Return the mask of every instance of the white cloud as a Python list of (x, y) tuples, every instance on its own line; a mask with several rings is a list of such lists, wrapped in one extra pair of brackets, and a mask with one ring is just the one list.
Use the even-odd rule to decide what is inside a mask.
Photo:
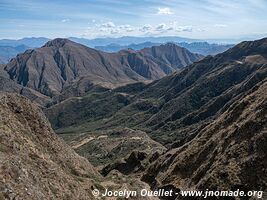
[(167, 27), (166, 24), (162, 23), (158, 25), (155, 29), (155, 31), (160, 31), (158, 32), (166, 31), (167, 28), (165, 27)]
[(115, 24), (112, 22), (109, 22), (101, 24), (101, 27), (106, 28), (111, 28), (115, 27)]
[(223, 24), (216, 24), (213, 26), (220, 28), (224, 28), (228, 26), (224, 24)]
[(159, 6), (157, 14), (160, 15), (170, 15), (174, 14), (169, 7), (160, 8)]
[(117, 29), (112, 29), (110, 32), (110, 34), (117, 34), (121, 32)]
[(176, 30), (174, 31), (181, 32), (192, 32), (193, 31), (193, 27), (191, 26), (180, 26), (176, 27)]
[(63, 23), (65, 23), (71, 20), (68, 19), (62, 19), (61, 22)]
[(118, 26), (118, 30), (119, 29), (122, 31), (130, 32), (134, 31), (134, 27), (130, 26), (132, 25), (124, 24), (126, 25), (122, 25)]
[(163, 23), (159, 24), (159, 25), (155, 27), (155, 31), (158, 32), (162, 33), (175, 30), (175, 24), (171, 23), (170, 25), (166, 25), (165, 23)]
[[(86, 34), (102, 36), (108, 36), (110, 35), (115, 36), (134, 35), (132, 36), (139, 35), (160, 35), (165, 33), (174, 34), (178, 32), (192, 32), (193, 30), (192, 26), (179, 26), (177, 21), (171, 21), (173, 22), (165, 23), (161, 23), (153, 25), (149, 24), (145, 24), (140, 26), (136, 26), (128, 24), (119, 24), (117, 25), (112, 22), (108, 22), (96, 24), (91, 24), (90, 28), (90, 32), (88, 28)], [(198, 31), (198, 29), (195, 30)]]
[(139, 27), (139, 31), (143, 32), (147, 32), (151, 30), (152, 28), (153, 27), (149, 24), (147, 24), (145, 25), (140, 28)]

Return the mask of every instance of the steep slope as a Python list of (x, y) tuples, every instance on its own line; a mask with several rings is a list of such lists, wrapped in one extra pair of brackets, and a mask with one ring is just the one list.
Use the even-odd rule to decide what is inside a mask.
[(32, 104), (25, 98), (16, 95), (12, 95), (1, 93), (0, 98), (0, 181), (0, 194), (1, 199), (87, 199), (93, 199), (91, 192), (93, 185), (92, 179), (97, 179), (99, 175), (86, 159), (79, 156), (59, 138), (54, 133), (44, 116), (37, 107)]
[(148, 57), (152, 57), (156, 59), (155, 62), (157, 62), (160, 66), (163, 65), (171, 66), (171, 68), (176, 69), (187, 66), (193, 62), (200, 60), (203, 56), (199, 54), (194, 54), (184, 48), (182, 48), (172, 43), (166, 43), (168, 44), (158, 46), (154, 46), (150, 48), (145, 48), (141, 50), (140, 51), (141, 54)]
[[(212, 57), (210, 56), (187, 67), (183, 70), (174, 74), (153, 82), (130, 96), (130, 102), (111, 115), (104, 114), (101, 118), (91, 120), (90, 115), (82, 121), (72, 121), (73, 124), (62, 124), (60, 132), (64, 132), (64, 129), (76, 123), (76, 127), (72, 127), (73, 131), (78, 132), (82, 126), (83, 130), (96, 128), (103, 129), (117, 127), (127, 127), (144, 130), (149, 133), (152, 138), (164, 144), (176, 141), (178, 146), (186, 140), (194, 136), (201, 127), (225, 110), (229, 105), (243, 94), (265, 78), (267, 77), (267, 39), (241, 43), (225, 52)], [(46, 115), (51, 119), (57, 119), (63, 122), (68, 110), (62, 103), (58, 108), (58, 114)], [(87, 107), (94, 103), (94, 100), (86, 103)], [(114, 103), (112, 107), (117, 108)], [(118, 89), (113, 91), (115, 94)], [(56, 126), (52, 121), (54, 128)]]
[[(29, 50), (13, 59), (7, 65), (5, 69), (9, 74), (11, 79), (24, 86), (31, 88), (49, 96), (53, 96), (58, 94), (63, 90), (64, 86), (71, 84), (78, 79), (83, 78), (87, 79), (95, 84), (99, 84), (108, 87), (112, 87), (124, 84), (138, 81), (153, 80), (160, 78), (174, 71), (178, 68), (182, 67), (203, 57), (193, 54), (185, 50), (181, 50), (182, 54), (176, 64), (172, 59), (177, 55), (170, 55), (170, 53), (177, 53), (177, 50), (173, 51), (173, 47), (169, 50), (168, 46), (164, 49), (170, 52), (162, 59), (150, 53), (143, 53), (128, 51), (117, 53), (106, 53), (95, 50), (65, 39), (56, 39), (46, 43), (42, 48), (38, 48), (33, 50)], [(169, 55), (171, 60), (167, 60)]]
[(267, 181), (266, 171), (267, 167), (267, 154), (266, 150), (267, 140), (267, 79), (265, 79), (247, 92), (234, 102), (212, 122), (208, 124), (199, 131), (194, 139), (179, 148), (172, 149), (158, 159), (155, 163), (151, 165), (143, 179), (158, 187), (165, 185), (170, 185), (182, 190), (196, 189), (201, 190), (235, 190), (239, 189), (245, 191), (264, 191), (266, 199)]
[(0, 66), (0, 91), (14, 93), (20, 94), (26, 97), (37, 104), (41, 106), (44, 106), (52, 100), (48, 97), (32, 89), (22, 86), (18, 84), (14, 81), (10, 79), (6, 71), (2, 70), (4, 69), (4, 65)]

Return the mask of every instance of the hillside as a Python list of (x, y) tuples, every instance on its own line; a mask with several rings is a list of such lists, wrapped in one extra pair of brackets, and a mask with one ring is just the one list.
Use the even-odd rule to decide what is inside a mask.
[[(85, 97), (80, 99), (72, 99), (72, 101), (65, 101), (60, 104), (50, 107), (45, 111), (53, 126), (58, 132), (62, 133), (70, 131), (75, 132), (98, 129), (109, 129), (119, 127), (126, 127), (143, 130), (149, 134), (152, 138), (164, 144), (169, 144), (175, 141), (175, 145), (179, 145), (197, 133), (199, 129), (226, 109), (228, 105), (233, 102), (267, 76), (266, 59), (267, 39), (263, 39), (257, 41), (241, 43), (225, 52), (212, 57), (210, 56), (185, 68), (184, 70), (180, 71), (144, 86), (131, 85), (105, 92), (89, 94)], [(107, 100), (103, 107), (96, 106), (99, 102), (97, 96), (101, 96), (101, 99), (108, 99), (112, 96), (122, 95), (123, 92), (124, 106), (118, 99), (109, 104)], [(83, 105), (91, 109), (85, 109), (82, 112), (71, 115), (74, 111), (72, 105), (80, 105), (83, 109)], [(107, 108), (104, 113), (97, 109)], [(68, 116), (74, 116), (70, 122)], [(97, 117), (94, 113), (99, 113)], [(133, 90), (137, 92), (129, 92)]]
[[(133, 82), (158, 79), (203, 57), (199, 55), (190, 53), (190, 52), (177, 46), (166, 46), (156, 47), (151, 51), (147, 50), (143, 52), (135, 51), (124, 51), (117, 53), (106, 53), (95, 50), (66, 39), (56, 39), (46, 43), (43, 47), (32, 50), (29, 50), (13, 59), (6, 65), (5, 69), (8, 73), (11, 79), (24, 86), (26, 86), (48, 96), (52, 96), (60, 94), (65, 86), (70, 85), (81, 78), (85, 78), (93, 83), (107, 87), (113, 87)], [(159, 55), (153, 53), (158, 51), (161, 52), (165, 51), (163, 57), (156, 57)], [(177, 56), (176, 53), (182, 53)]]
[[(203, 127), (191, 141), (178, 148), (171, 149), (150, 166), (143, 178), (155, 187), (161, 187), (165, 185), (171, 185), (177, 189), (186, 190), (194, 189), (205, 190), (208, 188), (214, 190), (235, 190), (239, 189), (246, 192), (253, 190), (266, 192), (267, 182), (266, 172), (267, 164), (267, 154), (266, 150), (267, 140), (267, 79), (264, 79), (248, 91), (237, 100), (230, 105), (218, 116), (210, 123)], [(262, 199), (266, 199), (266, 194)]]
[(18, 84), (14, 81), (9, 78), (8, 74), (4, 69), (4, 65), (0, 66), (0, 91), (5, 92), (15, 93), (20, 94), (28, 98), (29, 99), (42, 107), (49, 103), (51, 100), (50, 98), (34, 90), (23, 86)]
[(92, 199), (91, 191), (94, 184), (92, 179), (98, 179), (98, 174), (96, 171), (86, 159), (79, 156), (59, 138), (54, 133), (45, 117), (36, 106), (30, 103), (30, 101), (17, 95), (12, 95), (1, 93), (0, 98), (0, 111), (1, 115), (0, 122), (1, 137), (0, 144), (0, 155), (1, 159), (0, 166), (0, 199), (64, 199)]

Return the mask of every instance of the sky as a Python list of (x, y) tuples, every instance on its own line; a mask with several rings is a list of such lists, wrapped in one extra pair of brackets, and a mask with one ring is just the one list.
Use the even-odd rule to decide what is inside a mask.
[(46, 37), (50, 38), (63, 37), (82, 37), (86, 38), (109, 37), (134, 36), (178, 36), (198, 39), (229, 38), (242, 38), (249, 37), (254, 38), (263, 36), (267, 36), (267, 0), (141, 0), (55, 0), (51, 1), (35, 0), (0, 0), (0, 38), (16, 39), (26, 37)]

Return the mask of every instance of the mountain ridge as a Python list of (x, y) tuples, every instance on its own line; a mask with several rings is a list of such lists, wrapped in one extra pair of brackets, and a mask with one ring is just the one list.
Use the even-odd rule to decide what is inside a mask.
[[(126, 51), (115, 54), (116, 53), (104, 53), (66, 39), (56, 39), (46, 43), (43, 47), (32, 50), (28, 50), (23, 54), (19, 55), (8, 63), (5, 68), (11, 79), (24, 86), (27, 86), (44, 94), (50, 96), (60, 93), (65, 85), (71, 84), (71, 82), (82, 77), (86, 77), (91, 81), (97, 84), (103, 84), (108, 87), (113, 87), (120, 84), (132, 83), (137, 81), (154, 80), (162, 77), (187, 64), (202, 58), (200, 55), (190, 53), (190, 52), (177, 46), (174, 48), (180, 49), (184, 56), (180, 56), (175, 69), (173, 65), (168, 65), (171, 63), (165, 63), (166, 59), (163, 62), (155, 57), (154, 57), (152, 53), (132, 52)], [(184, 63), (183, 59), (187, 59)]]
[[(79, 130), (79, 126), (86, 128), (95, 127), (96, 123), (98, 129), (112, 128), (118, 126), (128, 126), (149, 132), (149, 136), (153, 139), (164, 144), (175, 140), (180, 141), (194, 134), (199, 128), (221, 112), (229, 104), (256, 84), (265, 78), (267, 74), (265, 52), (266, 46), (262, 45), (262, 50), (249, 51), (247, 52), (245, 48), (243, 54), (238, 45), (221, 54), (207, 57), (202, 60), (190, 65), (182, 70), (146, 85), (141, 87), (136, 93), (124, 95), (124, 98), (128, 99), (124, 107), (115, 107), (116, 103), (113, 102), (112, 117), (107, 112), (103, 116), (105, 120), (105, 125), (100, 122), (101, 117), (96, 119), (89, 117), (83, 121), (79, 116), (72, 115), (78, 117), (76, 127), (70, 127), (72, 131)], [(60, 107), (64, 107), (64, 103), (56, 106), (61, 115), (59, 118), (55, 113), (51, 113), (52, 121), (53, 126), (63, 132), (70, 125), (66, 117), (71, 110), (61, 110)], [(99, 94), (104, 99), (111, 95), (117, 95), (121, 88), (113, 89), (113, 92)], [(258, 43), (263, 43), (265, 40), (243, 43), (249, 46)], [(90, 103), (86, 101), (81, 101), (78, 103), (94, 104), (94, 100), (92, 98)], [(56, 121), (62, 123), (60, 127), (54, 126)], [(127, 94), (128, 85), (122, 90)], [(46, 110), (48, 114), (54, 108), (52, 107)], [(76, 122), (73, 117), (72, 123)], [(77, 102), (74, 99), (72, 103)]]

